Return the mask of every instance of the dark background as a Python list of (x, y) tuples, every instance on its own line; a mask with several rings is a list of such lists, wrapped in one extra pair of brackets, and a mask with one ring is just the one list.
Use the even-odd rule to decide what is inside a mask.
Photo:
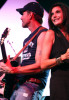
[(7, 0), (0, 0), (0, 8), (4, 5)]
[[(49, 10), (52, 4), (56, 3), (57, 2), (62, 2), (68, 5), (69, 7), (69, 1), (67, 0), (35, 0), (40, 3), (47, 12), (49, 12)], [(5, 4), (7, 0), (0, 0), (0, 8)]]
[(52, 4), (56, 3), (57, 2), (61, 2), (67, 4), (69, 7), (69, 0), (35, 0), (40, 3), (47, 12), (49, 12), (49, 10)]

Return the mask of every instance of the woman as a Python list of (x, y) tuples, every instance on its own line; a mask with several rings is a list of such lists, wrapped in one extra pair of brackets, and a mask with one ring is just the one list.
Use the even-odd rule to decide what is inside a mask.
[(41, 66), (41, 70), (51, 69), (51, 73), (50, 88), (50, 99), (53, 100), (69, 100), (69, 7), (62, 3), (58, 3), (54, 4), (51, 8), (49, 12), (49, 23), (50, 29), (51, 29), (53, 30), (48, 30), (45, 37), (43, 48), (42, 55)]

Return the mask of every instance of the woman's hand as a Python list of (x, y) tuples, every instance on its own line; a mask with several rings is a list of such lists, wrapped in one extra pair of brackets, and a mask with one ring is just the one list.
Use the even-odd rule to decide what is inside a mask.
[(61, 55), (61, 59), (62, 61), (68, 59), (69, 59), (69, 48), (68, 48), (65, 54)]

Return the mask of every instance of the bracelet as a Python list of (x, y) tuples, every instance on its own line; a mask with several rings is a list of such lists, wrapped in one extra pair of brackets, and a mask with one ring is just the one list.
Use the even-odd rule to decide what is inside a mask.
[(58, 65), (62, 63), (61, 57), (57, 57), (59, 58), (56, 58), (56, 64)]

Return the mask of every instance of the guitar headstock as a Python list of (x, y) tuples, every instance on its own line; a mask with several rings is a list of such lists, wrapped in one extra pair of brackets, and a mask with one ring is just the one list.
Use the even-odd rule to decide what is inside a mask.
[(5, 39), (9, 33), (10, 29), (8, 28), (6, 28), (3, 33), (1, 37), (1, 42), (0, 40), (1, 43), (0, 44), (3, 44)]

